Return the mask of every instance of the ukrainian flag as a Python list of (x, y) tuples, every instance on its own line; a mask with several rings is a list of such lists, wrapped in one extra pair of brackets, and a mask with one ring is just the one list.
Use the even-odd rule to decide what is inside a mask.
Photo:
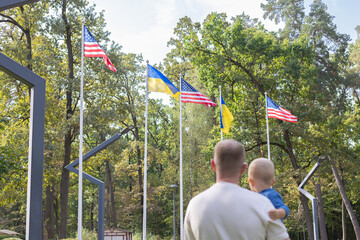
[(180, 94), (180, 92), (164, 75), (156, 69), (150, 65), (148, 65), (148, 90), (154, 92), (161, 92), (166, 93), (172, 96), (178, 100), (180, 100), (178, 98)]
[(231, 113), (226, 105), (224, 100), (221, 95), (221, 106), (220, 104), (221, 110), (220, 119), (221, 129), (222, 129), (224, 133), (229, 133), (230, 125), (233, 119), (233, 117)]

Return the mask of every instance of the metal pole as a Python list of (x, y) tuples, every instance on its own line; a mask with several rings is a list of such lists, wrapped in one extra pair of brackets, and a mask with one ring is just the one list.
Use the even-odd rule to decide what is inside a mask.
[(173, 239), (176, 240), (176, 218), (175, 213), (176, 215), (175, 210), (175, 190), (173, 193), (173, 236), (174, 234)]
[[(220, 105), (219, 103), (220, 109), (220, 127), (223, 123), (222, 108), (222, 103), (221, 101), (222, 97), (221, 90), (221, 86), (219, 86), (220, 100)], [(221, 127), (221, 141), (223, 141), (223, 131)]]
[(317, 206), (316, 199), (315, 196), (312, 200), (313, 216), (313, 220), (314, 236), (315, 240), (319, 240), (318, 222), (317, 213)]
[(44, 131), (45, 109), (45, 80), (39, 84), (35, 85), (31, 88), (30, 105), (29, 147), (28, 158), (28, 171), (27, 194), (26, 224), (26, 239), (41, 239), (42, 235), (42, 223), (38, 220), (42, 218), (42, 203), (43, 197), (42, 193), (43, 181), (43, 169), (44, 147)]
[(104, 240), (104, 226), (105, 208), (105, 185), (103, 182), (99, 185), (98, 190), (99, 190), (98, 203), (98, 240)]
[(169, 186), (172, 188), (174, 188), (173, 191), (173, 239), (176, 240), (176, 212), (175, 209), (176, 211), (175, 207), (176, 209), (175, 201), (175, 195), (178, 187), (175, 183), (174, 185)]
[[(104, 224), (105, 202), (105, 183), (88, 174), (84, 172), (83, 173), (83, 177), (88, 180), (97, 185), (98, 185), (99, 192), (98, 201), (98, 240), (103, 240), (104, 238)], [(134, 126), (132, 125), (124, 129), (120, 134), (116, 134), (112, 137), (94, 148), (90, 151), (83, 155), (83, 162), (95, 155), (119, 139), (124, 134), (128, 133)], [(77, 174), (79, 174), (79, 170), (75, 167), (79, 164), (79, 159), (78, 159), (66, 166), (65, 168)]]
[[(319, 240), (318, 223), (317, 215), (317, 211), (316, 198), (304, 189), (303, 189), (305, 185), (309, 180), (310, 178), (320, 166), (320, 162), (317, 162), (310, 171), (307, 176), (306, 176), (298, 187), (298, 190), (309, 199), (312, 201), (313, 215), (313, 224), (314, 238), (315, 240)], [(323, 160), (318, 160), (321, 161)]]
[(83, 70), (84, 64), (84, 20), (82, 23), (82, 43), (81, 50), (82, 48), (81, 55), (81, 77), (80, 98), (80, 125), (79, 146), (79, 179), (78, 198), (78, 239), (81, 240), (82, 238), (82, 183), (83, 161), (83, 110), (83, 82), (84, 68)]
[(268, 117), (268, 113), (267, 98), (267, 94), (265, 91), (265, 97), (266, 113), (266, 118), (267, 134), (267, 139), (268, 155), (268, 159), (271, 160), (270, 155), (270, 147), (269, 132)]
[(304, 240), (306, 240), (306, 235), (305, 228), (305, 224), (303, 221), (303, 236)]
[(147, 189), (147, 142), (148, 122), (148, 69), (149, 61), (147, 61), (147, 68), (146, 87), (146, 93), (145, 112), (145, 140), (144, 159), (144, 182), (143, 189), (144, 193), (143, 198), (143, 240), (146, 240), (146, 213)]
[[(180, 94), (180, 240), (183, 240), (183, 199), (183, 168), (182, 144), (182, 94)], [(180, 75), (180, 93), (182, 88), (181, 77), (181, 73)]]

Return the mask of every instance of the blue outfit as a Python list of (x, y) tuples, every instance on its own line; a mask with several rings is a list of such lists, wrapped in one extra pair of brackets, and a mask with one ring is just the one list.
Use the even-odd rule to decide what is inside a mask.
[(288, 206), (284, 204), (283, 200), (280, 194), (273, 189), (272, 188), (266, 189), (259, 193), (261, 194), (269, 199), (276, 209), (281, 208), (283, 208), (286, 212), (286, 214), (285, 219), (289, 214), (289, 210)]

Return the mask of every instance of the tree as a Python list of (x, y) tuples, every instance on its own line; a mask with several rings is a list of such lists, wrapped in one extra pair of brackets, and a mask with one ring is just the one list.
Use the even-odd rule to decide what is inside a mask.
[[(302, 120), (295, 124), (285, 123), (281, 121), (270, 121), (271, 137), (270, 144), (276, 147), (272, 155), (275, 162), (280, 161), (279, 156), (282, 152), (288, 155), (289, 161), (293, 170), (292, 176), (298, 186), (305, 175), (305, 171), (322, 151), (322, 144), (317, 144), (309, 134), (312, 125), (322, 126), (329, 120), (328, 116), (335, 116), (331, 120), (335, 124), (335, 120), (347, 110), (349, 105), (347, 93), (349, 86), (346, 80), (346, 73), (348, 64), (347, 49), (348, 36), (336, 33), (336, 27), (331, 23), (332, 18), (326, 11), (326, 7), (319, 1), (315, 1), (308, 16), (302, 20), (301, 8), (301, 1), (297, 1), (298, 10), (291, 12), (277, 8), (273, 16), (282, 16), (289, 21), (295, 19), (293, 15), (301, 16), (293, 23), (287, 25), (288, 29), (294, 31), (290, 34), (285, 30), (278, 36), (273, 33), (267, 32), (261, 24), (243, 15), (238, 16), (227, 22), (225, 14), (212, 13), (205, 19), (203, 24), (194, 23), (188, 18), (181, 19), (175, 31), (177, 38), (172, 39), (171, 44), (177, 48), (180, 56), (186, 58), (195, 65), (202, 81), (210, 92), (215, 92), (220, 84), (229, 94), (231, 101), (226, 103), (235, 110), (235, 115), (242, 116), (250, 116), (234, 121), (234, 131), (249, 150), (257, 150), (261, 155), (265, 151), (260, 147), (265, 145), (265, 127), (264, 118), (260, 117), (264, 108), (263, 97), (265, 91), (283, 107), (290, 106), (290, 110)], [(305, 214), (308, 232), (311, 239), (313, 234), (311, 216), (305, 196), (299, 195)], [(293, 1), (281, 1), (289, 9)], [(325, 128), (321, 134), (328, 134), (333, 128)], [(298, 29), (294, 29), (293, 25), (299, 25)], [(275, 5), (275, 0), (270, 2)]]

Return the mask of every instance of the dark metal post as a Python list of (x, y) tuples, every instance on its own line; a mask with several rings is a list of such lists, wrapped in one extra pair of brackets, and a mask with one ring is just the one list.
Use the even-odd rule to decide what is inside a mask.
[[(84, 172), (83, 173), (83, 178), (84, 178), (97, 185), (98, 185), (99, 194), (98, 197), (98, 240), (104, 240), (104, 226), (105, 204), (105, 183), (88, 174)], [(135, 126), (131, 125), (125, 129), (119, 134), (116, 134), (112, 137), (94, 148), (90, 151), (83, 155), (83, 160), (84, 162), (88, 159), (104, 149), (119, 139), (124, 134), (128, 133)], [(79, 159), (76, 159), (76, 160), (65, 167), (67, 169), (77, 174), (79, 174), (79, 170), (75, 167), (79, 164)]]
[(176, 212), (175, 197), (176, 191), (178, 187), (177, 185), (172, 185), (169, 187), (174, 188), (173, 193), (173, 239), (176, 240)]
[[(98, 187), (99, 192), (98, 195), (98, 229), (97, 233), (98, 237), (97, 239), (100, 240), (104, 240), (104, 224), (105, 202), (105, 183), (92, 176), (84, 172), (83, 173), (83, 178), (84, 178), (99, 186)], [(83, 156), (83, 161), (85, 161), (100, 151), (104, 149), (108, 146), (113, 143), (121, 137), (121, 134), (116, 134), (111, 138), (96, 147), (84, 155)], [(67, 169), (77, 174), (79, 174), (79, 170), (75, 167), (79, 164), (79, 159), (78, 159), (73, 162), (65, 167)]]
[(42, 239), (42, 221), (38, 221), (42, 218), (42, 202), (43, 198), (42, 194), (43, 186), (43, 170), (44, 148), (44, 133), (45, 111), (45, 81), (31, 88), (30, 113), (29, 143), (28, 164), (28, 173), (27, 196), (26, 232), (26, 239)]
[(105, 184), (102, 182), (99, 186), (98, 206), (98, 240), (103, 240), (104, 238), (104, 226), (105, 208)]
[(319, 158), (319, 161), (317, 162), (316, 163), (298, 187), (298, 190), (304, 195), (312, 201), (313, 217), (313, 224), (314, 238), (315, 240), (319, 240), (318, 224), (317, 213), (317, 209), (316, 198), (304, 189), (303, 189), (305, 185), (309, 180), (315, 172), (320, 166), (320, 162), (321, 162), (325, 159), (323, 158)]
[(26, 240), (36, 240), (42, 238), (42, 200), (43, 172), (44, 146), (44, 133), (45, 111), (45, 88), (46, 84), (45, 80), (26, 68), (1, 53), (0, 54), (0, 70), (2, 70), (17, 80), (19, 80), (31, 88), (30, 93), (30, 113), (29, 136), (28, 168), (27, 198), (26, 219)]
[(174, 237), (173, 235), (174, 240), (176, 240), (176, 220), (175, 205), (175, 190), (173, 193), (173, 231)]
[(0, 11), (1, 11), (12, 8), (24, 5), (25, 4), (34, 3), (32, 2), (40, 1), (38, 0), (1, 0), (0, 3)]

